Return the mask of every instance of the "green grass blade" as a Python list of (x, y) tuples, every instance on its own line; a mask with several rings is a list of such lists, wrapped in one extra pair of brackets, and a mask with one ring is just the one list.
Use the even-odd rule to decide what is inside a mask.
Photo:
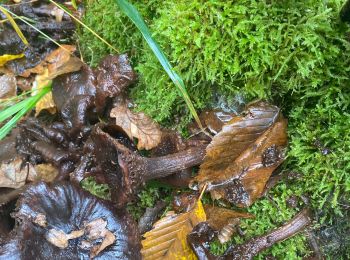
[(45, 95), (49, 92), (51, 91), (51, 86), (49, 86), (42, 89), (34, 96), (30, 97), (20, 103), (25, 103), (25, 106), (14, 115), (11, 120), (8, 121), (0, 130), (0, 140), (2, 140), (11, 130), (22, 117), (29, 111), (33, 108), (34, 108), (37, 102)]
[(182, 79), (173, 69), (168, 60), (164, 54), (159, 46), (152, 37), (150, 32), (148, 28), (143, 19), (135, 7), (126, 0), (116, 0), (116, 1), (120, 8), (132, 21), (140, 31), (150, 47), (158, 59), (162, 66), (173, 82), (179, 90), (183, 97), (192, 115), (202, 130), (203, 128), (196, 111), (187, 92), (185, 85)]
[(21, 110), (28, 105), (29, 101), (29, 99), (26, 99), (22, 101), (17, 103), (12, 106), (9, 106), (9, 107), (5, 109), (0, 112), (0, 123), (17, 113), (17, 112)]

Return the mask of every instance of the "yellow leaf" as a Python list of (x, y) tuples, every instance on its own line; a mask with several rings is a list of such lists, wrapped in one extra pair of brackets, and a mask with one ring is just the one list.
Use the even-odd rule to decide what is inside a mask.
[(15, 21), (12, 17), (7, 11), (4, 7), (0, 6), (0, 10), (4, 13), (7, 18), (18, 35), (24, 44), (27, 45), (29, 44), (27, 40), (23, 34), (19, 27)]
[[(37, 116), (41, 111), (42, 110), (48, 110), (53, 115), (56, 111), (56, 107), (54, 101), (53, 102), (52, 92), (50, 92), (47, 94), (37, 102), (35, 109), (36, 111), (35, 116)], [(43, 73), (39, 74), (35, 77), (35, 81), (33, 86), (33, 90), (39, 90), (48, 85), (49, 85), (51, 80), (48, 79), (48, 70), (49, 69), (45, 68)], [(36, 95), (37, 91), (33, 91), (32, 95)]]
[(200, 200), (199, 200), (190, 211), (180, 214), (176, 214), (173, 212), (169, 212), (166, 217), (163, 218), (154, 224), (153, 229), (143, 235), (145, 239), (142, 242), (142, 248), (141, 252), (144, 260), (159, 259), (197, 259), (197, 258), (187, 243), (187, 236), (197, 224), (206, 220), (206, 215), (202, 204)]
[(20, 58), (24, 57), (24, 56), (23, 52), (22, 54), (13, 55), (9, 54), (5, 54), (1, 56), (0, 57), (0, 67), (3, 66), (9, 61)]

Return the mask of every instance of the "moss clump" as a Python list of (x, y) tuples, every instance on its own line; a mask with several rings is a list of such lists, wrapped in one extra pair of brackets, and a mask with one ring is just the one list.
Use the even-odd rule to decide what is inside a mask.
[[(134, 59), (142, 54), (142, 37), (127, 16), (120, 12), (115, 0), (98, 0), (94, 1), (87, 1), (86, 6), (86, 12), (82, 21), (100, 35), (122, 53), (125, 52), (129, 52)], [(93, 66), (97, 65), (102, 58), (113, 51), (106, 45), (97, 39), (87, 30), (80, 28), (78, 32), (78, 36), (82, 52), (86, 62)], [(159, 1), (153, 0), (145, 0), (135, 3), (140, 13), (145, 17), (149, 18), (146, 22), (151, 22), (152, 18), (155, 17), (155, 8), (159, 3)]]

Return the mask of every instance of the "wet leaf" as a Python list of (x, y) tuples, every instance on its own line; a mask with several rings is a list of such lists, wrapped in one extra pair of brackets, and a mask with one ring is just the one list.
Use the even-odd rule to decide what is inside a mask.
[(45, 62), (47, 63), (48, 73), (48, 79), (52, 79), (60, 75), (72, 72), (78, 71), (82, 67), (83, 63), (80, 59), (70, 54), (73, 53), (76, 49), (76, 47), (72, 45), (62, 45), (62, 47), (60, 47), (52, 52), (45, 58)]
[(69, 240), (73, 239), (78, 238), (84, 235), (84, 230), (82, 230), (72, 231), (71, 233), (67, 234), (61, 230), (54, 229), (50, 229), (46, 235), (45, 237), (47, 241), (54, 245), (55, 246), (63, 249), (68, 247), (68, 244)]
[(111, 245), (115, 242), (116, 238), (114, 234), (111, 232), (107, 230), (105, 234), (104, 238), (101, 244), (99, 245), (94, 246), (91, 251), (90, 256), (92, 258), (96, 257), (99, 253), (107, 247)]
[(157, 146), (161, 141), (162, 133), (158, 124), (145, 114), (141, 112), (133, 112), (127, 107), (126, 103), (120, 102), (117, 106), (113, 108), (110, 114), (111, 117), (116, 119), (116, 125), (120, 126), (126, 133), (130, 139), (137, 138), (139, 143), (137, 145), (139, 150), (144, 149), (148, 150), (153, 148)]
[(229, 241), (236, 230), (236, 226), (240, 223), (240, 219), (245, 218), (253, 218), (254, 216), (248, 213), (240, 212), (224, 208), (209, 205), (205, 205), (205, 210), (208, 224), (215, 230), (219, 232), (218, 234), (218, 238), (221, 243), (225, 243)]
[[(53, 100), (52, 93), (53, 92), (50, 92), (38, 101), (35, 107), (35, 116), (38, 116), (39, 114), (42, 110), (46, 110), (52, 114), (56, 113), (56, 106)], [(45, 68), (43, 73), (41, 74), (36, 75), (35, 80), (33, 84), (33, 89), (36, 90), (48, 85), (48, 84), (52, 81), (48, 79), (48, 70), (49, 69)], [(35, 95), (37, 91), (33, 91), (33, 95)]]
[(111, 245), (115, 242), (116, 238), (114, 234), (106, 228), (107, 226), (107, 221), (106, 221), (101, 218), (94, 220), (89, 223), (85, 226), (85, 232), (87, 237), (90, 242), (94, 242), (93, 241), (101, 238), (103, 239), (101, 243), (96, 245), (91, 249), (90, 256), (92, 258), (96, 257), (100, 252), (110, 245)]
[(27, 179), (27, 181), (40, 181), (51, 182), (55, 179), (59, 172), (58, 173), (58, 169), (51, 164), (47, 163), (48, 164), (38, 164), (34, 166), (34, 170), (33, 171), (29, 171)]
[(19, 158), (15, 158), (15, 159), (9, 162), (3, 163), (0, 166), (0, 187), (17, 188), (18, 188), (22, 187), (25, 183), (28, 173), (28, 171), (32, 171), (34, 170), (32, 166), (30, 165), (22, 167), (23, 161)]
[(188, 212), (180, 214), (176, 214), (173, 212), (169, 212), (166, 216), (155, 223), (152, 230), (143, 235), (145, 239), (142, 242), (142, 248), (141, 252), (144, 260), (145, 259), (196, 259), (196, 257), (190, 248), (187, 243), (187, 236), (192, 230), (194, 226), (201, 222), (206, 220), (206, 216), (201, 201), (199, 200), (192, 209)]
[(16, 82), (16, 78), (12, 75), (2, 75), (4, 76), (0, 76), (0, 103), (2, 98), (3, 99), (14, 97), (16, 94), (16, 87), (17, 89)]
[(251, 218), (255, 217), (254, 216), (248, 213), (240, 212), (224, 208), (209, 205), (205, 205), (204, 207), (207, 218), (207, 221), (211, 227), (218, 231), (219, 231), (226, 226), (231, 219)]
[(195, 179), (200, 187), (208, 183), (208, 189), (214, 199), (224, 198), (229, 201), (239, 206), (248, 206), (261, 195), (267, 181), (274, 170), (281, 164), (284, 159), (284, 150), (287, 144), (287, 133), (286, 135), (287, 122), (280, 113), (279, 108), (262, 102), (251, 104), (242, 116), (235, 117), (231, 121), (224, 125), (222, 131), (217, 134), (207, 148), (205, 158), (203, 163), (200, 167), (199, 175)]

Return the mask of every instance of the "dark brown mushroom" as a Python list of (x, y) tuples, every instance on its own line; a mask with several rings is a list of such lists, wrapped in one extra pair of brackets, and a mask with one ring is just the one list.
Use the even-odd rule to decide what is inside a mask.
[(288, 222), (284, 225), (264, 235), (252, 239), (242, 244), (230, 246), (223, 256), (216, 257), (209, 252), (209, 244), (215, 237), (215, 231), (211, 228), (207, 222), (203, 222), (197, 225), (188, 236), (188, 241), (191, 247), (199, 259), (210, 259), (208, 260), (216, 259), (220, 260), (229, 259), (239, 260), (243, 259), (247, 260), (252, 259), (260, 252), (270, 247), (274, 244), (289, 238), (295, 235), (310, 225), (312, 220), (310, 210), (304, 209)]
[[(17, 210), (14, 215), (18, 225), (13, 231), (10, 238), (2, 244), (0, 251), (0, 259), (49, 259), (53, 256), (57, 259), (91, 259), (91, 255), (96, 259), (140, 259), (140, 240), (136, 224), (124, 209), (117, 210), (108, 202), (97, 198), (85, 191), (68, 183), (56, 183), (51, 185), (40, 183), (29, 188), (19, 199)], [(108, 241), (108, 246), (102, 246), (101, 250), (96, 250), (96, 246), (101, 246), (104, 240), (102, 232), (107, 232), (113, 239)], [(92, 232), (93, 223), (106, 223), (104, 227), (97, 226)], [(60, 235), (64, 236), (72, 233), (67, 241), (62, 241)], [(15, 254), (9, 258), (9, 253)]]
[(99, 67), (95, 71), (85, 65), (81, 71), (62, 75), (53, 80), (52, 92), (54, 101), (66, 126), (71, 130), (70, 134), (77, 137), (84, 126), (88, 126), (90, 122), (96, 122), (97, 116), (102, 115), (105, 111), (106, 106), (110, 103), (112, 98), (120, 94), (124, 89), (135, 81), (136, 76), (129, 62), (126, 54), (113, 56), (111, 55), (105, 57), (101, 62)]
[(119, 207), (123, 206), (132, 199), (139, 189), (146, 181), (167, 176), (199, 164), (202, 162), (205, 152), (206, 145), (202, 145), (190, 148), (180, 152), (164, 156), (152, 158), (142, 157), (135, 151), (128, 148), (119, 141), (98, 127), (91, 133), (91, 139), (94, 144), (93, 155), (96, 163), (105, 174), (106, 181), (111, 188), (112, 200), (116, 202)]

